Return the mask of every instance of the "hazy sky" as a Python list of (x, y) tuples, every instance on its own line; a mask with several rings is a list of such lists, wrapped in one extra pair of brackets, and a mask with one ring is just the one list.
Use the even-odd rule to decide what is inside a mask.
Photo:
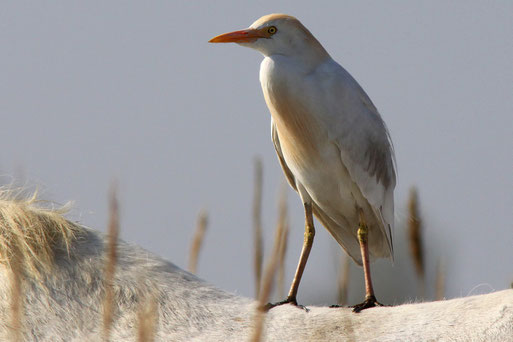
[[(119, 179), (122, 237), (185, 267), (189, 244), (198, 211), (204, 207), (210, 212), (210, 225), (200, 259), (199, 276), (220, 287), (246, 295), (253, 295), (251, 224), (251, 206), (254, 156), (260, 155), (264, 162), (264, 224), (268, 252), (276, 218), (276, 200), (283, 177), (270, 138), (270, 118), (257, 80), (261, 57), (258, 52), (235, 45), (214, 45), (206, 43), (213, 35), (246, 27), (262, 15), (279, 11), (297, 16), (330, 52), (361, 84), (380, 111), (391, 132), (398, 162), (398, 184), (396, 190), (396, 250), (406, 250), (402, 238), (408, 188), (415, 184), (419, 189), (427, 243), (428, 271), (432, 272), (437, 259), (444, 261), (447, 271), (447, 293), (449, 297), (506, 288), (513, 279), (513, 19), (513, 2), (499, 1), (386, 1), (321, 2), (303, 1), (170, 1), (136, 2), (131, 1), (33, 2), (3, 2), (0, 14), (0, 112), (2, 123), (0, 138), (0, 172), (7, 182), (17, 177), (42, 188), (42, 197), (62, 203), (73, 199), (76, 205), (70, 217), (96, 229), (104, 229), (107, 221), (107, 190), (112, 179)], [(338, 250), (333, 240), (318, 223), (318, 231), (299, 295), (299, 301), (321, 304), (334, 298)], [(303, 215), (298, 195), (289, 190), (292, 232), (287, 259), (287, 284), (292, 277), (302, 243)], [(394, 268), (384, 261), (375, 266), (377, 295), (388, 286), (383, 284), (412, 265), (410, 260), (397, 256)], [(362, 272), (354, 268), (355, 278)]]

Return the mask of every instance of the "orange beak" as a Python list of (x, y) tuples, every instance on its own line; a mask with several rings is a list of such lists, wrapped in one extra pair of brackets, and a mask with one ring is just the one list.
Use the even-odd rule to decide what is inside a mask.
[(244, 30), (235, 31), (219, 35), (209, 40), (210, 43), (228, 43), (232, 42), (237, 43), (248, 43), (253, 42), (259, 38), (265, 38), (267, 37), (258, 30), (252, 29), (246, 29)]

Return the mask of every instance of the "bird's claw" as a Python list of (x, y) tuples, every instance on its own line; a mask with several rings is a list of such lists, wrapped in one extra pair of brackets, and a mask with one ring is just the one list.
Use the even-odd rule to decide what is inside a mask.
[(363, 310), (374, 307), (383, 306), (385, 306), (376, 300), (375, 296), (373, 296), (373, 295), (368, 297), (361, 303), (350, 307), (354, 308), (353, 309), (353, 312), (358, 313), (362, 311)]
[(264, 307), (265, 311), (267, 311), (277, 306), (280, 306), (286, 304), (290, 304), (296, 307), (304, 310), (307, 312), (310, 310), (305, 307), (306, 306), (300, 305), (298, 304), (295, 298), (288, 298), (279, 302), (273, 303), (267, 303)]

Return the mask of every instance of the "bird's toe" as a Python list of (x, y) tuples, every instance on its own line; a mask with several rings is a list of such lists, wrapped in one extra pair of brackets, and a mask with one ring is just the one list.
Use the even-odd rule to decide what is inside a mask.
[(385, 306), (376, 300), (375, 296), (370, 296), (366, 298), (365, 301), (359, 304), (350, 307), (354, 308), (353, 309), (353, 312), (358, 313), (362, 311), (363, 310), (374, 307), (383, 306)]
[(267, 303), (264, 308), (267, 311), (277, 306), (280, 306), (286, 304), (290, 304), (296, 307), (304, 310), (308, 312), (309, 311), (305, 306), (301, 305), (298, 304), (296, 299), (294, 298), (288, 298), (279, 302), (273, 303)]

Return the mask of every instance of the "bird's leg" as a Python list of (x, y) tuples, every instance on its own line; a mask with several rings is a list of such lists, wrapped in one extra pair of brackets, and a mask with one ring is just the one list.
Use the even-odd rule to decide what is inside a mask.
[(304, 207), (305, 209), (305, 226), (304, 241), (299, 261), (294, 278), (289, 291), (287, 300), (292, 303), (297, 304), (296, 298), (300, 281), (306, 265), (308, 257), (312, 247), (315, 234), (315, 230), (313, 222), (312, 206), (311, 203), (305, 203)]
[(315, 234), (315, 230), (313, 222), (312, 206), (311, 203), (304, 203), (305, 215), (305, 226), (304, 241), (299, 261), (291, 287), (289, 291), (288, 296), (285, 300), (277, 303), (271, 303), (267, 304), (266, 308), (270, 309), (276, 306), (290, 303), (291, 304), (298, 306), (296, 298), (298, 290), (299, 285), (309, 256), (312, 246)]
[(357, 313), (365, 309), (372, 307), (379, 306), (383, 306), (376, 299), (374, 293), (371, 277), (369, 257), (368, 240), (368, 228), (365, 222), (362, 210), (360, 208), (359, 217), (360, 217), (359, 228), (357, 232), (361, 251), (363, 268), (364, 270), (365, 282), (366, 296), (364, 302), (353, 306), (353, 312)]

